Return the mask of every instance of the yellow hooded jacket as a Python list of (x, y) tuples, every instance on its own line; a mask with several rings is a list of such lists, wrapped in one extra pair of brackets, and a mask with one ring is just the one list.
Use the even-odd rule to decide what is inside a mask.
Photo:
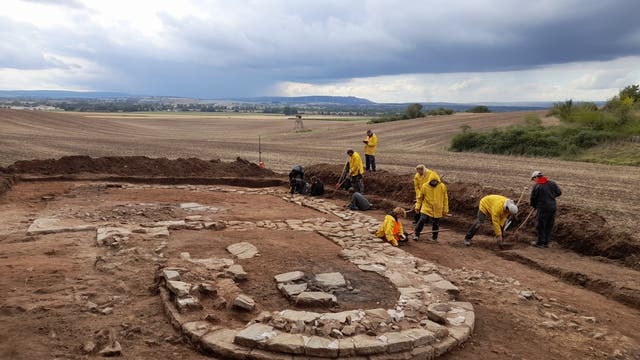
[(449, 212), (448, 197), (446, 185), (439, 181), (435, 187), (432, 187), (428, 182), (423, 185), (420, 192), (420, 198), (418, 199), (416, 208), (420, 208), (420, 212), (432, 218), (441, 218)]
[(396, 220), (393, 216), (388, 214), (385, 217), (383, 222), (381, 226), (377, 231), (375, 235), (378, 237), (382, 238), (391, 243), (392, 245), (397, 246), (399, 240), (404, 238), (404, 231), (400, 220)]
[(359, 152), (354, 152), (351, 156), (349, 162), (349, 163), (350, 176), (354, 176), (365, 173), (364, 172), (364, 168), (361, 157), (358, 153)]
[(417, 171), (413, 180), (414, 188), (416, 196), (416, 209), (419, 209), (418, 204), (421, 197), (420, 193), (423, 185), (434, 179), (441, 181), (440, 176), (434, 171), (429, 169), (425, 169), (424, 175), (420, 175)]
[(506, 222), (509, 215), (504, 209), (505, 203), (508, 199), (506, 197), (499, 195), (487, 195), (480, 200), (479, 209), (486, 216), (491, 219), (493, 225), (494, 231), (496, 236), (501, 236), (502, 232), (501, 228)]
[(368, 142), (364, 145), (364, 154), (367, 155), (376, 155), (376, 149), (378, 141), (377, 137), (375, 133), (374, 133), (370, 136), (366, 136), (368, 137), (364, 140)]

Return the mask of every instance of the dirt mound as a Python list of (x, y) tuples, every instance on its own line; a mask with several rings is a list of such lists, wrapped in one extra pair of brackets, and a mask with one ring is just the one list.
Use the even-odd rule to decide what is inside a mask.
[(10, 175), (8, 175), (0, 174), (0, 196), (4, 194), (6, 192), (12, 187), (15, 182), (15, 180), (14, 176)]
[[(69, 156), (56, 159), (18, 161), (4, 169), (5, 173), (24, 174), (61, 175), (83, 173), (108, 174), (127, 176), (137, 176), (190, 177), (271, 177), (276, 175), (273, 171), (261, 168), (257, 165), (240, 158), (233, 162), (228, 163), (217, 160), (208, 161), (196, 158), (170, 160), (166, 158), (151, 158), (143, 156), (119, 157), (104, 157), (94, 158), (87, 156)], [(4, 170), (0, 168), (0, 172)]]
[[(606, 257), (612, 259), (622, 260), (626, 265), (640, 269), (640, 247), (629, 234), (617, 230), (607, 222), (605, 218), (596, 213), (569, 206), (561, 206), (558, 210), (554, 239), (563, 246), (585, 255)], [(481, 197), (488, 194), (502, 194), (517, 201), (521, 195), (475, 183), (448, 183), (444, 180), (448, 187), (450, 212), (455, 215), (447, 219), (447, 223), (460, 231), (465, 231), (473, 222), (478, 210), (478, 204)], [(383, 171), (365, 174), (365, 193), (374, 199), (381, 198), (375, 202), (390, 207), (395, 206), (412, 207), (414, 202), (413, 174), (399, 174)], [(318, 164), (307, 167), (305, 175), (309, 177), (316, 176), (329, 187), (334, 186), (343, 169), (341, 165)], [(516, 241), (527, 242), (535, 240), (535, 214), (532, 214), (525, 225), (520, 229), (515, 237)], [(520, 203), (519, 217), (513, 224), (510, 230), (515, 231), (525, 219), (530, 210), (527, 192)], [(492, 234), (491, 226), (483, 226), (479, 232), (488, 235)], [(507, 231), (507, 236), (514, 233)]]

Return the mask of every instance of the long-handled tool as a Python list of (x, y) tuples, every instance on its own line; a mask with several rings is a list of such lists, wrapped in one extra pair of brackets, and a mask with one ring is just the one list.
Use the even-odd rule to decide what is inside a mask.
[(337, 183), (336, 184), (335, 188), (336, 190), (341, 188), (344, 183), (348, 178), (349, 165), (349, 161), (347, 161), (339, 178)]

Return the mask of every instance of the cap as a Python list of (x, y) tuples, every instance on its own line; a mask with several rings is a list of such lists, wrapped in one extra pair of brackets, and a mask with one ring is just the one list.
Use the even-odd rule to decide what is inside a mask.
[(518, 210), (518, 208), (516, 204), (513, 200), (509, 199), (507, 199), (505, 203), (504, 208), (508, 210), (511, 214), (515, 216), (517, 214)]
[(353, 154), (354, 152), (354, 150), (352, 149), (348, 149), (347, 152), (347, 154)]
[(543, 173), (539, 171), (534, 171), (531, 176), (531, 179), (534, 179), (535, 178), (543, 175)]

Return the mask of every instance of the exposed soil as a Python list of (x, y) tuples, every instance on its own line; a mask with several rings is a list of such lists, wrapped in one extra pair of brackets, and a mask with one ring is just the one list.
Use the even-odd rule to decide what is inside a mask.
[[(563, 246), (585, 255), (600, 256), (620, 260), (628, 266), (640, 269), (640, 246), (628, 232), (618, 230), (603, 217), (594, 212), (567, 205), (561, 205), (558, 210), (554, 239)], [(446, 220), (460, 229), (468, 228), (473, 222), (477, 213), (479, 200), (484, 196), (490, 194), (501, 194), (517, 201), (522, 196), (519, 206), (519, 216), (512, 226), (512, 231), (518, 229), (531, 210), (528, 203), (529, 193), (516, 193), (474, 183), (450, 182), (443, 178), (448, 188), (451, 217)], [(378, 171), (374, 173), (367, 173), (365, 177), (365, 191), (374, 203), (386, 206), (388, 210), (397, 205), (408, 209), (412, 208), (415, 199), (413, 191), (413, 174), (399, 174), (387, 171)], [(331, 188), (337, 181), (342, 170), (342, 166), (337, 165), (319, 164), (310, 166), (305, 170), (308, 176), (316, 176)], [(535, 240), (535, 212), (511, 240), (526, 243)], [(483, 227), (480, 231), (487, 236), (491, 234), (491, 227)]]
[(165, 158), (151, 158), (143, 156), (115, 157), (108, 157), (92, 158), (88, 156), (67, 156), (57, 159), (18, 161), (4, 169), (0, 168), (0, 172), (27, 174), (56, 175), (85, 173), (106, 174), (129, 176), (191, 177), (222, 177), (226, 176), (241, 177), (266, 177), (276, 175), (273, 171), (261, 168), (256, 164), (238, 158), (233, 162), (223, 162), (219, 160), (213, 160), (207, 161), (195, 158), (169, 160)]

